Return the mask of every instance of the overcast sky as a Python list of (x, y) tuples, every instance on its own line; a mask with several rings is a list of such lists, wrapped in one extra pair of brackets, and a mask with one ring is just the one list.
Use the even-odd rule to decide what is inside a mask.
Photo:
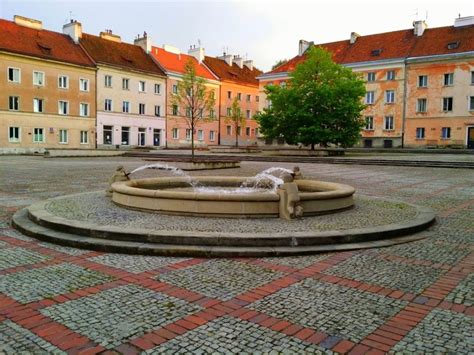
[(46, 29), (61, 31), (64, 24), (72, 17), (82, 23), (84, 32), (95, 34), (110, 28), (126, 42), (132, 42), (136, 35), (146, 30), (155, 45), (171, 44), (185, 51), (199, 40), (209, 56), (221, 55), (224, 49), (231, 54), (237, 54), (254, 60), (256, 66), (266, 71), (279, 59), (294, 57), (297, 53), (299, 39), (304, 39), (320, 43), (347, 39), (352, 31), (364, 35), (410, 28), (414, 19), (426, 20), (429, 27), (451, 26), (457, 16), (473, 16), (474, 1), (456, 0), (444, 3), (424, 0), (374, 1), (263, 1), (187, 1), (93, 0), (0, 0), (0, 17), (11, 20), (15, 14), (42, 20)]

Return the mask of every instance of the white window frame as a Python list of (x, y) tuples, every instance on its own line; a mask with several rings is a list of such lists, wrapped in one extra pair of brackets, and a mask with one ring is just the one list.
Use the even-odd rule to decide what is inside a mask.
[[(441, 130), (441, 139), (446, 140), (452, 139), (451, 138), (451, 127), (442, 127)], [(449, 136), (446, 135), (445, 132), (449, 133)]]
[(375, 82), (376, 80), (376, 72), (368, 72), (367, 75), (367, 82)]
[[(9, 126), (8, 129), (8, 139), (9, 143), (21, 143), (21, 127), (13, 126)], [(18, 134), (18, 138), (17, 139), (15, 138), (12, 139), (11, 133), (11, 129), (16, 129), (16, 130)]]
[[(81, 130), (80, 133), (80, 144), (89, 144), (89, 133), (90, 132), (86, 131)], [(83, 138), (85, 137), (86, 139)]]
[(387, 81), (391, 81), (395, 80), (396, 75), (395, 74), (395, 70), (388, 70), (386, 73), (386, 79)]
[(246, 130), (246, 136), (250, 136), (251, 132), (250, 127), (246, 127), (245, 132)]
[[(9, 96), (8, 101), (8, 107), (9, 111), (16, 111), (14, 112), (20, 111), (20, 96)], [(13, 109), (10, 105), (10, 99), (13, 98), (17, 98), (17, 106), (15, 109), (14, 100), (13, 103)]]
[(251, 102), (251, 94), (247, 94), (246, 96), (246, 100), (247, 102)]
[[(33, 143), (45, 143), (46, 139), (45, 134), (45, 129), (40, 127), (34, 127), (33, 130)], [(36, 140), (36, 130), (42, 130), (42, 140)]]
[(226, 128), (226, 134), (229, 136), (233, 135), (232, 134), (232, 127), (231, 125), (227, 125)]
[(146, 91), (146, 81), (140, 80), (138, 83), (138, 91), (141, 92), (145, 93)]
[[(418, 88), (427, 88), (428, 86), (428, 75), (418, 75), (418, 80), (417, 84)], [(423, 78), (421, 84), (423, 84), (424, 85), (420, 85), (420, 78)]]
[(232, 113), (232, 110), (229, 106), (227, 109), (226, 115), (227, 117), (231, 117)]
[[(453, 112), (454, 108), (454, 98), (452, 97), (443, 97), (442, 100), (442, 111), (445, 112)], [(451, 99), (451, 109), (449, 110), (450, 109), (445, 109), (445, 99)]]
[(186, 129), (185, 134), (185, 139), (187, 140), (191, 140), (191, 129)]
[[(416, 112), (419, 113), (426, 113), (427, 111), (428, 103), (427, 98), (418, 98), (417, 101), (416, 108)], [(422, 107), (421, 102), (424, 102), (424, 107)]]
[[(112, 112), (113, 110), (113, 100), (111, 99), (104, 99), (104, 111), (107, 112)], [(107, 108), (107, 102), (111, 103), (110, 104), (109, 106), (110, 106), (108, 110)]]
[[(128, 78), (122, 78), (122, 90), (130, 90), (130, 79)], [(126, 82), (126, 86), (125, 84)]]
[(468, 96), (468, 110), (470, 111), (474, 111), (474, 96)]
[[(33, 71), (32, 79), (33, 85), (37, 86), (41, 86), (41, 87), (45, 86), (45, 72), (41, 71)], [(35, 80), (35, 74), (42, 74), (42, 83), (36, 83)]]
[(366, 92), (365, 103), (368, 105), (373, 105), (375, 102), (375, 91), (368, 91)]
[[(90, 113), (89, 107), (89, 103), (87, 103), (81, 102), (79, 105), (79, 115), (82, 117), (89, 117)], [(86, 114), (83, 114), (83, 107), (86, 107)]]
[(159, 105), (155, 105), (155, 115), (156, 117), (160, 117), (161, 115), (161, 106)]
[(388, 104), (394, 104), (395, 102), (395, 90), (386, 90), (385, 93), (385, 103)]
[[(89, 79), (84, 78), (80, 78), (79, 81), (79, 90), (83, 92), (89, 92), (90, 90), (90, 83)], [(84, 90), (84, 83), (86, 87)]]
[(59, 129), (59, 144), (68, 144), (68, 130), (66, 129)]
[(251, 110), (246, 110), (246, 117), (247, 119), (251, 119)]
[(179, 114), (179, 109), (178, 105), (172, 105), (172, 115), (174, 116), (178, 116)]
[(200, 128), (197, 132), (197, 137), (198, 141), (204, 141), (204, 131), (201, 129)]
[(425, 127), (417, 127), (416, 130), (416, 140), (424, 140), (426, 137), (426, 132)]
[(159, 95), (161, 94), (161, 84), (155, 83), (154, 86), (154, 94)]
[[(394, 130), (394, 116), (390, 115), (386, 116), (384, 116), (384, 125), (383, 130), (387, 131), (391, 131)], [(391, 124), (386, 124), (389, 123)]]
[(374, 117), (372, 116), (366, 116), (365, 119), (365, 125), (364, 130), (366, 131), (370, 131), (374, 130)]
[[(21, 68), (13, 67), (8, 67), (7, 70), (7, 78), (8, 82), (13, 83), (21, 83)], [(10, 80), (9, 75), (9, 73), (10, 69), (17, 70), (18, 70), (18, 81), (12, 80)], [(14, 78), (14, 75), (13, 76)]]
[[(44, 113), (44, 99), (40, 98), (33, 98), (33, 112), (36, 113)], [(42, 102), (41, 109), (42, 110), (36, 110), (36, 101), (40, 101)], [(38, 107), (39, 109), (39, 104)]]
[[(145, 103), (139, 103), (139, 107), (138, 114), (141, 115), (146, 115), (146, 107)], [(142, 109), (143, 107), (143, 111)]]
[[(454, 84), (454, 73), (445, 73), (443, 76), (443, 86), (453, 86)], [(446, 78), (448, 78), (448, 83), (446, 83)]]
[(131, 106), (130, 101), (122, 101), (122, 113), (130, 113), (131, 109)]
[(112, 88), (112, 75), (106, 74), (104, 76), (104, 87), (108, 88)]
[(215, 142), (215, 132), (214, 130), (210, 130), (209, 133), (209, 141), (213, 142), (214, 140)]
[(172, 139), (176, 139), (175, 140), (179, 139), (179, 129), (177, 128), (173, 128), (172, 131)]
[(178, 92), (178, 86), (177, 84), (173, 84), (172, 87), (172, 92), (173, 94), (177, 94)]
[[(65, 100), (59, 100), (58, 103), (58, 114), (61, 115), (66, 116), (64, 115), (69, 115), (69, 101)], [(61, 103), (65, 103), (66, 105), (66, 114), (61, 108)]]
[[(69, 89), (69, 76), (62, 74), (58, 74), (58, 88), (61, 89)], [(65, 86), (62, 85), (65, 84)]]

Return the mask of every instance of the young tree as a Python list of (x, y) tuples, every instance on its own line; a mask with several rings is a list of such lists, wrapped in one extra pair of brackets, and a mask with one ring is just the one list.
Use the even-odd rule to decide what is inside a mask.
[(175, 105), (186, 110), (185, 118), (189, 128), (191, 131), (191, 138), (192, 160), (194, 160), (194, 152), (195, 148), (194, 141), (194, 136), (195, 130), (199, 123), (203, 121), (212, 119), (211, 114), (213, 111), (215, 100), (214, 92), (211, 90), (207, 90), (205, 85), (206, 81), (201, 77), (197, 76), (196, 71), (196, 67), (194, 62), (191, 58), (185, 65), (185, 71), (180, 82), (178, 82), (176, 94), (172, 95), (170, 101), (172, 106)]
[(278, 60), (273, 66), (272, 64), (271, 70), (273, 70), (282, 65), (288, 62), (288, 60), (286, 59), (282, 59)]
[(243, 115), (242, 116), (242, 112), (239, 101), (236, 96), (232, 102), (231, 111), (231, 115), (226, 118), (226, 122), (231, 122), (234, 127), (235, 137), (235, 146), (238, 147), (238, 134), (239, 128), (241, 129), (246, 126), (245, 125), (245, 119)]
[(284, 138), (287, 143), (310, 145), (312, 150), (316, 143), (323, 147), (333, 144), (345, 147), (355, 144), (360, 136), (360, 131), (364, 124), (361, 118), (361, 112), (365, 106), (362, 102), (365, 92), (365, 86), (363, 80), (350, 69), (332, 62), (331, 54), (321, 48), (310, 48), (306, 54), (306, 60), (297, 66), (291, 75), (288, 83), (285, 87), (269, 85), (266, 89), (267, 99), (271, 105), (257, 116), (262, 132), (268, 139)]

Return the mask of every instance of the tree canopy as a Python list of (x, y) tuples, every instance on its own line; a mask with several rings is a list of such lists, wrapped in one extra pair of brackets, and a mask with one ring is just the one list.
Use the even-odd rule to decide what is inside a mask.
[(237, 97), (234, 97), (231, 108), (231, 114), (226, 119), (227, 122), (231, 122), (233, 126), (234, 130), (235, 138), (235, 146), (238, 147), (238, 142), (239, 128), (245, 127), (245, 119), (242, 113), (242, 110), (240, 106), (240, 102)]
[(320, 48), (312, 47), (306, 53), (306, 60), (297, 66), (291, 74), (287, 85), (283, 86), (270, 85), (266, 87), (268, 107), (256, 116), (263, 134), (269, 139), (284, 138), (287, 143), (310, 145), (313, 150), (316, 143), (324, 147), (332, 144), (347, 147), (356, 143), (360, 136), (360, 131), (364, 124), (361, 118), (361, 112), (365, 106), (362, 102), (365, 92), (364, 81), (350, 69), (333, 62), (330, 53)]

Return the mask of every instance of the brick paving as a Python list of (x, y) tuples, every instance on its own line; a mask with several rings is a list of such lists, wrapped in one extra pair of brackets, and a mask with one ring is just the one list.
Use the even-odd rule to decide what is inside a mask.
[[(0, 323), (0, 353), (108, 354), (161, 353), (325, 353), (374, 354), (387, 352), (418, 353), (469, 353), (474, 351), (473, 329), (474, 195), (471, 170), (343, 165), (301, 164), (303, 174), (314, 178), (353, 185), (359, 194), (401, 200), (434, 208), (438, 214), (438, 223), (423, 233), (427, 238), (417, 242), (379, 249), (281, 258), (198, 259), (119, 255), (67, 248), (39, 241), (22, 235), (9, 226), (9, 220), (15, 211), (34, 202), (61, 195), (104, 189), (108, 177), (119, 163), (130, 170), (145, 163), (138, 158), (46, 159), (39, 157), (0, 157)], [(241, 169), (194, 172), (198, 175), (252, 175), (275, 164), (244, 162)], [(142, 177), (166, 174), (158, 170), (140, 173)], [(277, 165), (291, 168), (290, 163)]]

